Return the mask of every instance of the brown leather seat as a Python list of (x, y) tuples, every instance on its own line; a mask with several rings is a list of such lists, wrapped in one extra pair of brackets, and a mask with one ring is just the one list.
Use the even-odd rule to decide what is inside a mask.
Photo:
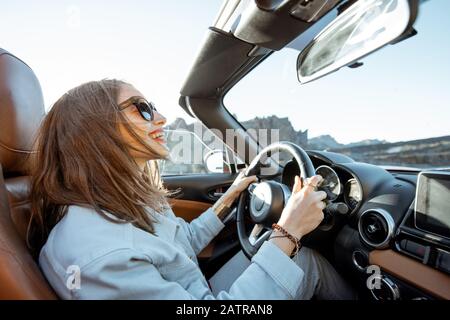
[(37, 129), (45, 113), (42, 93), (39, 82), (34, 73), (25, 63), (5, 50), (0, 49), (0, 299), (55, 299), (56, 295), (47, 283), (38, 266), (28, 251), (25, 239), (26, 231), (30, 215), (29, 200), (29, 178), (25, 174), (25, 158), (31, 151), (33, 139)]

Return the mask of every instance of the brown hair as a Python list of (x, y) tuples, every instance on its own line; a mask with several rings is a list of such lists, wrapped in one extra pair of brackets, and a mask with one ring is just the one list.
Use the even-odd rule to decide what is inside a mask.
[(107, 219), (111, 220), (103, 210), (125, 222), (129, 222), (142, 229), (153, 233), (152, 222), (146, 206), (158, 212), (162, 210), (168, 205), (166, 198), (168, 192), (163, 187), (156, 160), (149, 161), (143, 173), (130, 154), (129, 148), (136, 149), (125, 142), (120, 133), (118, 127), (120, 122), (139, 143), (139, 151), (143, 151), (156, 158), (156, 154), (135, 132), (125, 116), (119, 111), (117, 100), (121, 86), (130, 85), (123, 81), (107, 79), (85, 83), (64, 94), (53, 106), (46, 116), (38, 133), (35, 145), (36, 152), (30, 159), (31, 181), (31, 205), (32, 213), (27, 238), (28, 244), (36, 255), (45, 242), (51, 230), (66, 214), (68, 205), (83, 205), (91, 207)]

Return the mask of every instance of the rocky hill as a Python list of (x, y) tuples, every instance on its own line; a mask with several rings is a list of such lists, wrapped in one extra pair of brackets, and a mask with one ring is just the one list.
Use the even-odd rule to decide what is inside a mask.
[(408, 166), (423, 168), (431, 166), (446, 167), (450, 167), (450, 136), (443, 136), (426, 139), (390, 143), (379, 143), (367, 145), (337, 147), (329, 150), (348, 155), (356, 161), (366, 162), (376, 164)]
[[(384, 140), (371, 139), (347, 144), (342, 144), (337, 141), (330, 135), (324, 135), (308, 139), (308, 130), (295, 130), (291, 123), (287, 117), (281, 118), (274, 116), (268, 117), (256, 117), (250, 120), (241, 122), (245, 128), (250, 129), (253, 133), (257, 133), (258, 129), (279, 129), (278, 137), (272, 137), (281, 140), (291, 141), (307, 149), (318, 150), (327, 150), (345, 154), (358, 161), (366, 162), (376, 164), (408, 166), (420, 167), (437, 166), (450, 166), (450, 136), (437, 137), (426, 139), (390, 143)], [(183, 118), (178, 118), (167, 127), (173, 129), (184, 130), (194, 132), (194, 123), (188, 125)], [(272, 142), (269, 130), (267, 142)], [(202, 124), (202, 130), (207, 130)]]
[[(259, 117), (246, 121), (242, 121), (243, 126), (252, 134), (258, 134), (258, 129), (268, 129), (267, 138), (268, 144), (272, 141), (288, 140), (293, 142), (303, 147), (308, 147), (308, 131), (296, 131), (287, 117), (281, 118), (274, 116), (268, 117)], [(197, 122), (187, 124), (185, 120), (181, 118), (178, 118), (166, 127), (169, 129), (185, 130), (193, 132), (195, 124), (200, 124)], [(270, 129), (279, 129), (278, 133), (279, 137), (271, 137), (270, 133)], [(202, 131), (207, 129), (201, 123)], [(273, 140), (271, 138), (277, 139)]]
[[(248, 129), (250, 128), (255, 130), (262, 129), (279, 129), (279, 140), (285, 140), (290, 141), (304, 147), (308, 147), (308, 130), (301, 131), (301, 130), (298, 131), (294, 129), (290, 121), (287, 117), (279, 118), (276, 116), (271, 116), (269, 117), (257, 117), (253, 119), (246, 121), (242, 121), (243, 126)], [(272, 137), (268, 133), (268, 142), (275, 141), (275, 139), (269, 139)]]

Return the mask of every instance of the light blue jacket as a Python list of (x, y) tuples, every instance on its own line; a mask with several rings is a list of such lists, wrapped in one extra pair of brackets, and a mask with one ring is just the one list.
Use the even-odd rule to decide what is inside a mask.
[(40, 254), (39, 263), (46, 277), (59, 296), (64, 299), (292, 299), (298, 296), (300, 284), (304, 275), (302, 270), (274, 244), (266, 241), (252, 260), (251, 264), (233, 284), (228, 292), (222, 291), (214, 297), (198, 265), (196, 256), (219, 232), (224, 226), (211, 208), (190, 223), (176, 217), (171, 209), (161, 214), (150, 213), (158, 221), (154, 224), (155, 236), (128, 223), (117, 223), (109, 221), (90, 208), (78, 206), (70, 206), (66, 215), (52, 230), (47, 241)]

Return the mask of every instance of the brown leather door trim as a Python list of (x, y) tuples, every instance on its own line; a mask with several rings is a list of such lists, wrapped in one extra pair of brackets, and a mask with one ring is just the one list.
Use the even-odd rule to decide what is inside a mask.
[[(170, 199), (169, 201), (176, 216), (183, 218), (185, 221), (189, 222), (196, 218), (205, 211), (213, 205), (205, 202), (198, 201), (179, 199)], [(207, 259), (211, 257), (214, 249), (214, 243), (211, 243), (206, 247), (199, 253), (198, 258)]]
[(369, 253), (369, 260), (370, 264), (379, 266), (384, 271), (400, 279), (410, 283), (416, 287), (425, 291), (439, 298), (450, 300), (450, 276), (444, 273), (432, 268), (392, 250), (375, 250)]
[(204, 202), (190, 200), (178, 199), (170, 199), (169, 201), (176, 216), (183, 218), (185, 221), (189, 222), (198, 217), (202, 213), (212, 206), (212, 204)]

